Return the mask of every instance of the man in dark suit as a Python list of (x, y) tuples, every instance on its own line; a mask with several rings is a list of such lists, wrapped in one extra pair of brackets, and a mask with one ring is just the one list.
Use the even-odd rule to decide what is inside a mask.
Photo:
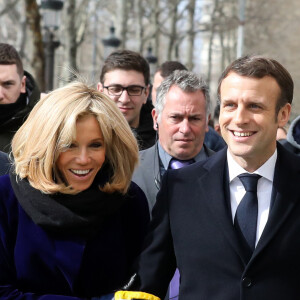
[(173, 72), (169, 77), (162, 82), (157, 91), (157, 97), (155, 107), (152, 112), (154, 128), (158, 133), (158, 140), (155, 145), (148, 149), (140, 151), (140, 165), (134, 173), (132, 180), (139, 185), (144, 192), (148, 200), (150, 212), (155, 204), (157, 194), (161, 184), (161, 179), (166, 170), (170, 168), (175, 159), (183, 163), (191, 163), (203, 160), (214, 153), (203, 144), (205, 134), (208, 129), (208, 119), (210, 104), (210, 99), (207, 85), (204, 81), (193, 73), (185, 70)]
[[(300, 189), (299, 185), (300, 171), (300, 159), (276, 143), (277, 128), (285, 125), (289, 119), (293, 94), (293, 81), (287, 70), (275, 60), (257, 56), (248, 56), (238, 59), (227, 67), (220, 78), (218, 90), (220, 102), (220, 124), (222, 134), (229, 148), (220, 151), (204, 161), (179, 170), (171, 170), (166, 173), (153, 213), (153, 217), (143, 253), (140, 258), (138, 271), (128, 288), (163, 297), (167, 289), (169, 281), (176, 267), (180, 269), (181, 279), (179, 299), (184, 300), (206, 299), (213, 300), (266, 300), (298, 299), (300, 294), (299, 276), (300, 270)], [(255, 177), (257, 193), (254, 189), (245, 191), (243, 177)], [(244, 201), (251, 198), (253, 202), (244, 205)], [(239, 221), (249, 220), (243, 227)], [(254, 229), (253, 244), (249, 242)], [(242, 209), (245, 217), (239, 219)], [(130, 300), (130, 292), (126, 298)], [(256, 205), (256, 215), (253, 209)]]

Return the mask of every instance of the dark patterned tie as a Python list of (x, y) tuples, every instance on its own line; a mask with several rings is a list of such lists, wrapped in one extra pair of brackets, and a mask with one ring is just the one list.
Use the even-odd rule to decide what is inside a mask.
[[(178, 269), (177, 268), (172, 279), (169, 286), (169, 299), (176, 300), (178, 299), (179, 292), (180, 278), (180, 274)], [(179, 169), (189, 165), (195, 162), (195, 160), (194, 159), (186, 160), (179, 160), (172, 158), (169, 165), (169, 168), (174, 169)]]
[(234, 221), (234, 225), (242, 239), (244, 239), (250, 248), (253, 253), (255, 247), (257, 224), (258, 205), (257, 192), (257, 184), (258, 180), (262, 176), (255, 174), (242, 173), (238, 176), (242, 183), (246, 191), (246, 192), (239, 205), (238, 205)]

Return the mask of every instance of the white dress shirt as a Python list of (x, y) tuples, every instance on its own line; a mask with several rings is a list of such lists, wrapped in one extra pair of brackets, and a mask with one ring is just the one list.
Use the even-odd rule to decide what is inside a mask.
[[(256, 241), (255, 246), (256, 246), (267, 222), (269, 214), (273, 181), (276, 161), (277, 157), (277, 148), (274, 153), (260, 168), (256, 170), (253, 174), (257, 174), (262, 176), (258, 181), (257, 189), (258, 205), (258, 213), (257, 224)], [(243, 197), (246, 192), (244, 187), (241, 181), (237, 176), (243, 173), (249, 173), (238, 164), (233, 158), (228, 149), (227, 152), (227, 156), (229, 175), (230, 198), (232, 217), (234, 223), (235, 214), (238, 206)]]

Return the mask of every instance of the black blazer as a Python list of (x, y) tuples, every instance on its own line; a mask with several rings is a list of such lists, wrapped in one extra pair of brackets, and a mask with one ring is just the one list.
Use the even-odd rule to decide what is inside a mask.
[(180, 271), (181, 279), (179, 300), (193, 300), (197, 299), (210, 300), (266, 300), (299, 299), (300, 293), (300, 158), (290, 153), (278, 144), (278, 156), (276, 164), (272, 195), (274, 199), (270, 212), (268, 221), (250, 261), (246, 257), (235, 233), (231, 217), (230, 206), (225, 196), (229, 184), (223, 180), (228, 177), (227, 168), (226, 148), (215, 154), (203, 162), (196, 163), (183, 169), (168, 171), (164, 177), (162, 187), (158, 195), (156, 204), (153, 210), (153, 217), (143, 253), (140, 258), (138, 276), (140, 280), (139, 289), (156, 295), (162, 299), (166, 292), (171, 278), (177, 265)]
[(10, 163), (8, 157), (9, 156), (5, 153), (1, 151), (0, 152), (0, 176), (4, 175), (8, 173), (10, 167)]

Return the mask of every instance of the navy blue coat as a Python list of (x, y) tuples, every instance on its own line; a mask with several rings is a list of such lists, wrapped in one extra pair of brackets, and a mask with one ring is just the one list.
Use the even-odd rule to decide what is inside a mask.
[(149, 218), (147, 201), (142, 191), (135, 184), (130, 187), (135, 190), (136, 197), (126, 201), (121, 210), (110, 218), (94, 238), (87, 240), (79, 237), (59, 238), (36, 225), (21, 207), (15, 196), (11, 186), (9, 176), (5, 175), (0, 178), (0, 299), (19, 299), (68, 300), (103, 295), (118, 289), (128, 277), (132, 264), (140, 251)]

